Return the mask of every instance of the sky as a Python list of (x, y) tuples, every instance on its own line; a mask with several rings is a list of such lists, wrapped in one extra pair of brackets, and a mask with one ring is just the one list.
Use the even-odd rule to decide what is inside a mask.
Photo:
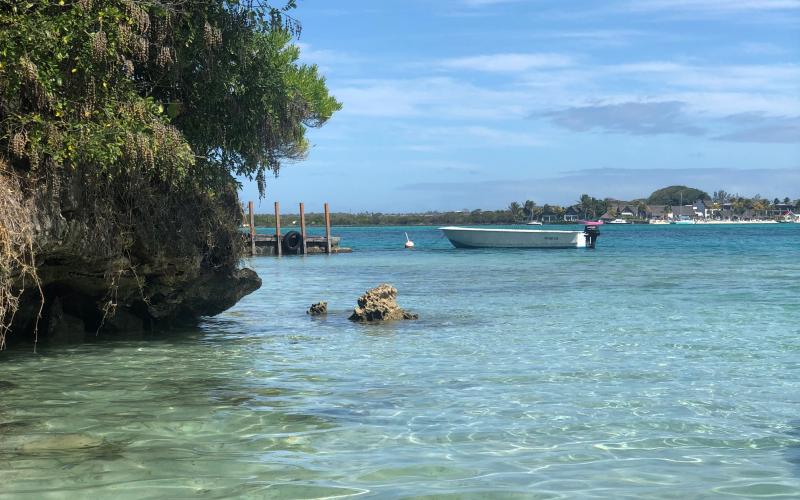
[(644, 197), (660, 187), (676, 184), (753, 196), (800, 198), (800, 0), (300, 0), (294, 15), (304, 27), (298, 41), (303, 63), (318, 65), (343, 109), (321, 128), (308, 131), (312, 146), (307, 160), (285, 164), (277, 178), (268, 178), (266, 198), (259, 200), (255, 184), (244, 181), (241, 198), (255, 200), (259, 212), (272, 211), (272, 201), (280, 201), (284, 212), (296, 211), (297, 202), (304, 201), (308, 211), (319, 211), (326, 200), (334, 211), (403, 213), (432, 210), (499, 209), (514, 201), (573, 204), (583, 192), (599, 198), (630, 199)]

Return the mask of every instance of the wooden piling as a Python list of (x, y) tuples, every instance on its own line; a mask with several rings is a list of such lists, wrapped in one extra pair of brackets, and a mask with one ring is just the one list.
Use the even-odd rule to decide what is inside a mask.
[(250, 242), (251, 248), (251, 256), (256, 254), (255, 232), (254, 215), (254, 210), (253, 201), (248, 201), (249, 221)]
[(331, 232), (329, 204), (326, 202), (324, 205), (325, 220), (326, 238), (326, 253), (329, 254), (331, 253)]
[(304, 203), (300, 202), (299, 205), (300, 222), (302, 242), (302, 254), (305, 255), (307, 254), (306, 229), (305, 222), (304, 207)]
[(275, 220), (276, 228), (276, 252), (277, 256), (281, 256), (282, 254), (281, 236), (280, 223), (280, 206), (278, 200), (274, 204), (275, 210), (275, 214), (276, 222)]

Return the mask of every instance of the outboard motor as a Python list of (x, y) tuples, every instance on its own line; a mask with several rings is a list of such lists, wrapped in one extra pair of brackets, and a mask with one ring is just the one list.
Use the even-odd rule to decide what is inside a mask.
[(599, 229), (597, 225), (584, 225), (584, 235), (586, 239), (586, 248), (594, 249), (596, 245), (596, 241), (600, 233)]

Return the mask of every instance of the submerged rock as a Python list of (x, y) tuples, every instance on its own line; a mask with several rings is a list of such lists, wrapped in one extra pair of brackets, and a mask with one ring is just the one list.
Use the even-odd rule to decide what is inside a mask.
[(103, 439), (77, 433), (41, 435), (31, 437), (20, 443), (16, 451), (24, 453), (35, 453), (45, 451), (71, 451), (84, 449), (101, 447), (105, 443)]
[(314, 316), (323, 315), (327, 314), (327, 302), (323, 301), (314, 304), (313, 303), (307, 312), (308, 315)]
[(396, 301), (397, 294), (397, 290), (389, 284), (383, 284), (365, 292), (358, 300), (358, 304), (353, 313), (349, 318), (352, 321), (365, 322), (418, 319), (418, 315), (407, 312), (400, 308)]

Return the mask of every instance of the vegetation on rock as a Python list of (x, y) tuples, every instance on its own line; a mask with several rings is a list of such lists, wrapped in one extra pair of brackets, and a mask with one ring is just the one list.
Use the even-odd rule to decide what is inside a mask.
[[(330, 95), (315, 66), (298, 64), (299, 50), (291, 41), (301, 27), (289, 14), (295, 1), (278, 6), (255, 0), (122, 0), (0, 1), (0, 189), (5, 189), (0, 211), (0, 322), (6, 329), (16, 308), (14, 300), (30, 283), (21, 281), (33, 264), (34, 252), (41, 255), (39, 266), (48, 264), (48, 255), (67, 254), (91, 262), (109, 285), (107, 295), (96, 300), (105, 317), (116, 308), (115, 287), (126, 275), (138, 286), (142, 303), (149, 304), (147, 268), (160, 267), (160, 277), (171, 264), (181, 276), (189, 267), (234, 270), (239, 259), (238, 213), (235, 174), (256, 180), (263, 196), (267, 173), (277, 174), (283, 161), (302, 159), (309, 149), (304, 130), (324, 124), (341, 105)], [(30, 200), (28, 225), (12, 200)], [(185, 261), (186, 266), (174, 266), (176, 259)]]

